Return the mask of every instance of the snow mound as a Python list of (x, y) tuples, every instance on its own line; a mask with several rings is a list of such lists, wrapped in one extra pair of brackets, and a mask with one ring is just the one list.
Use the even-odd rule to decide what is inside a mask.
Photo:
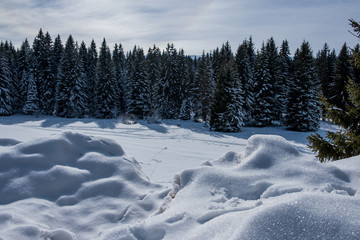
[(84, 239), (92, 239), (104, 229), (110, 225), (120, 222), (130, 222), (148, 215), (157, 208), (158, 204), (147, 196), (148, 194), (163, 197), (163, 193), (150, 193), (156, 191), (163, 191), (161, 186), (150, 183), (136, 160), (125, 155), (122, 147), (112, 140), (84, 135), (70, 132), (65, 132), (54, 136), (20, 143), (12, 140), (0, 141), (7, 145), (11, 145), (0, 151), (0, 235), (2, 239), (53, 239), (61, 240)]
[(33, 197), (56, 201), (61, 205), (70, 205), (87, 198), (101, 195), (117, 197), (121, 196), (132, 197), (131, 192), (131, 186), (133, 183), (138, 184), (148, 185), (147, 179), (136, 160), (126, 157), (122, 148), (116, 143), (110, 140), (94, 138), (80, 134), (65, 132), (54, 138), (44, 138), (31, 142), (20, 143), (16, 145), (9, 151), (0, 155), (0, 167), (1, 171), (0, 180), (0, 204), (6, 204), (19, 200)]
[[(217, 160), (206, 162), (200, 168), (185, 170), (174, 177), (173, 188), (156, 213), (143, 222), (125, 226), (119, 226), (107, 232), (105, 239), (138, 239), (134, 236), (156, 229), (160, 239), (356, 239), (360, 234), (360, 224), (358, 220), (360, 216), (360, 198), (358, 191), (353, 182), (359, 182), (350, 173), (330, 164), (323, 164), (308, 158), (297, 150), (292, 144), (280, 136), (264, 135), (254, 135), (248, 139), (248, 144), (243, 154), (232, 152), (226, 154)], [(140, 239), (153, 239), (150, 237), (143, 237)]]

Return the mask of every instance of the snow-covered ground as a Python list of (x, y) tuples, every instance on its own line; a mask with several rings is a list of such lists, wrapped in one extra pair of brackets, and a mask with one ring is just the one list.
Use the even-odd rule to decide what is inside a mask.
[[(165, 121), (161, 124), (148, 124), (144, 121), (129, 126), (118, 120), (66, 119), (53, 117), (11, 116), (0, 118), (0, 239), (6, 240), (19, 239), (49, 239), (56, 240), (79, 239), (267, 239), (360, 239), (360, 156), (331, 163), (321, 164), (314, 160), (315, 156), (306, 146), (309, 133), (291, 132), (282, 127), (260, 128), (245, 128), (239, 133), (221, 133), (208, 131), (202, 124), (189, 121)], [(319, 133), (337, 128), (327, 123), (322, 123)]]

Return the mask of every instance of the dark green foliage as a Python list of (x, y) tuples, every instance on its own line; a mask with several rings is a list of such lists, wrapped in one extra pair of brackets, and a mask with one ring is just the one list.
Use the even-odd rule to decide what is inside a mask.
[[(5, 49), (1, 45), (0, 52), (0, 115), (11, 115), (13, 111), (12, 105), (13, 103), (12, 92), (11, 94), (12, 85), (11, 72), (9, 66), (9, 64), (6, 57)], [(0, 44), (3, 45), (3, 43)]]
[(276, 100), (277, 101), (279, 102), (280, 110), (282, 114), (280, 121), (284, 123), (287, 112), (287, 110), (286, 106), (288, 105), (289, 99), (288, 99), (290, 95), (289, 96), (290, 86), (294, 81), (293, 66), (293, 62), (290, 56), (290, 52), (289, 45), (287, 40), (286, 40), (282, 43), (279, 54), (280, 62), (280, 67), (279, 65), (280, 72), (278, 78), (278, 87), (277, 91)]
[(345, 109), (345, 107), (349, 102), (349, 98), (347, 90), (346, 92), (346, 87), (348, 80), (349, 77), (353, 77), (350, 75), (352, 68), (352, 67), (350, 63), (350, 55), (349, 50), (346, 44), (347, 43), (345, 43), (342, 48), (337, 59), (336, 66), (336, 72), (335, 85), (334, 94), (329, 100), (330, 102), (334, 104), (338, 107), (344, 109)]
[(115, 76), (115, 70), (110, 51), (106, 43), (106, 41), (104, 38), (100, 49), (98, 62), (97, 67), (97, 80), (95, 100), (95, 111), (94, 116), (97, 118), (113, 118), (117, 116), (118, 112), (116, 104), (116, 100), (118, 91)]
[(255, 101), (253, 113), (253, 117), (257, 126), (267, 126), (271, 125), (273, 118), (272, 105), (273, 107), (274, 95), (273, 87), (271, 84), (271, 77), (269, 71), (269, 61), (265, 47), (264, 43), (261, 49), (258, 53), (255, 62), (255, 75), (254, 73), (255, 80), (254, 89), (256, 93), (255, 97)]
[(39, 102), (37, 86), (34, 78), (32, 72), (28, 72), (30, 73), (27, 75), (28, 84), (26, 98), (23, 109), (22, 108), (23, 113), (28, 115), (37, 114), (39, 111)]
[(56, 115), (58, 116), (70, 118), (79, 118), (84, 117), (86, 112), (87, 112), (85, 86), (85, 81), (82, 60), (77, 48), (71, 35), (70, 35), (66, 43), (65, 47), (61, 61), (58, 80), (57, 89), (57, 96)]
[(161, 88), (160, 84), (159, 86), (160, 81), (161, 69), (161, 53), (160, 49), (156, 46), (155, 45), (151, 48), (149, 48), (145, 61), (145, 65), (149, 84), (150, 96), (149, 95), (150, 101), (150, 115), (154, 118), (160, 117), (158, 115), (158, 111), (157, 106), (161, 106), (160, 102), (156, 102), (161, 100), (157, 97), (157, 92), (159, 92)]
[(116, 100), (117, 108), (120, 114), (121, 114), (125, 113), (126, 99), (125, 95), (126, 93), (126, 62), (125, 56), (123, 48), (121, 44), (115, 44), (112, 57), (115, 69), (115, 78), (117, 86), (117, 92), (118, 90), (117, 96), (118, 96)]
[(244, 111), (243, 108), (244, 103), (243, 99), (240, 94), (242, 90), (238, 75), (236, 69), (234, 61), (230, 60), (222, 65), (222, 67), (219, 72), (219, 75), (217, 79), (213, 103), (212, 108), (210, 122), (210, 128), (215, 131), (233, 132), (237, 132), (241, 130), (241, 126), (243, 126)]
[(238, 48), (235, 58), (238, 73), (241, 86), (243, 90), (241, 94), (244, 99), (245, 120), (250, 121), (253, 115), (255, 100), (254, 77), (254, 64), (251, 59), (252, 59), (254, 54), (252, 54), (253, 48), (251, 41), (245, 40)]
[(314, 70), (314, 60), (309, 43), (304, 41), (301, 46), (296, 52), (294, 56), (294, 80), (290, 87), (289, 96), (289, 100), (287, 108), (286, 124), (289, 129), (299, 131), (314, 131), (318, 129), (320, 116), (320, 105), (318, 100), (319, 88), (319, 82)]
[(141, 119), (150, 114), (150, 95), (148, 79), (147, 75), (145, 71), (145, 58), (143, 49), (135, 46), (132, 52), (129, 53), (127, 66), (128, 65), (127, 81), (126, 90), (127, 88), (126, 105), (126, 113), (134, 116)]
[[(321, 162), (329, 160), (331, 161), (358, 155), (360, 154), (360, 84), (350, 79), (349, 80), (345, 90), (349, 100), (342, 102), (341, 108), (336, 104), (332, 103), (325, 98), (322, 99), (327, 112), (327, 116), (331, 121), (331, 122), (340, 126), (341, 130), (334, 132), (327, 132), (325, 137), (323, 137), (318, 134), (314, 134), (308, 137), (309, 142), (309, 146), (313, 151), (317, 153), (317, 156)], [(359, 52), (353, 50), (352, 57), (355, 68), (360, 68), (360, 64), (359, 59), (360, 59)], [(360, 23), (355, 22), (354, 20), (350, 20), (352, 26), (353, 26), (355, 34), (354, 35), (360, 38)]]
[(195, 118), (197, 119), (201, 118), (204, 121), (209, 121), (210, 117), (212, 103), (215, 86), (215, 81), (213, 77), (213, 70), (211, 64), (211, 60), (209, 54), (205, 55), (204, 51), (202, 55), (198, 62), (197, 87), (197, 98), (198, 100), (196, 113)]
[(92, 40), (87, 52), (87, 68), (85, 69), (86, 83), (87, 100), (88, 112), (89, 110), (88, 115), (90, 116), (94, 116), (95, 110), (96, 88), (98, 80), (97, 79), (97, 67), (98, 55), (96, 45), (94, 40)]

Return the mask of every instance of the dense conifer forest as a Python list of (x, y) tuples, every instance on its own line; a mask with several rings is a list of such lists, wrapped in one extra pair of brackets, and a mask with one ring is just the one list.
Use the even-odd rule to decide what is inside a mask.
[[(356, 83), (360, 83), (360, 74), (351, 61), (351, 51), (345, 43), (338, 54), (325, 43), (323, 48), (314, 54), (309, 42), (304, 41), (294, 54), (290, 53), (289, 44), (285, 39), (278, 47), (272, 37), (263, 43), (260, 49), (255, 49), (252, 38), (245, 39), (234, 52), (228, 42), (208, 53), (203, 52), (201, 56), (186, 56), (184, 49), (178, 49), (171, 43), (162, 51), (155, 45), (146, 51), (137, 45), (130, 52), (125, 52), (121, 44), (117, 44), (110, 50), (105, 38), (98, 49), (93, 40), (88, 47), (84, 42), (78, 43), (70, 35), (64, 44), (59, 35), (53, 40), (48, 32), (44, 33), (41, 28), (31, 47), (27, 38), (17, 50), (10, 42), (0, 42), (0, 115), (25, 114), (34, 114), (53, 115), (66, 118), (107, 118), (146, 119), (151, 122), (163, 119), (178, 119), (200, 121), (209, 123), (211, 129), (217, 131), (240, 131), (245, 124), (255, 126), (286, 125), (290, 130), (305, 131), (315, 131), (319, 126), (319, 121), (324, 115), (324, 109), (318, 98), (322, 95), (330, 103), (341, 109), (347, 105), (349, 98), (345, 89), (349, 77)], [(360, 48), (359, 44), (352, 49), (359, 54)]]

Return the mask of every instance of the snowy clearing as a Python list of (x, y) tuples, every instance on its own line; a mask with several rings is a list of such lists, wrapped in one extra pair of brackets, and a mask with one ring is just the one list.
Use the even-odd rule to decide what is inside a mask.
[[(359, 195), (360, 177), (359, 156), (331, 163), (321, 164), (314, 160), (314, 155), (306, 146), (308, 133), (286, 131), (283, 127), (259, 128), (245, 128), (239, 133), (224, 133), (210, 132), (199, 123), (170, 121), (165, 121), (161, 124), (149, 124), (142, 122), (132, 125), (126, 125), (117, 120), (67, 119), (51, 117), (13, 116), (0, 118), (0, 240), (23, 239), (51, 239), (55, 240), (82, 239), (291, 239), (360, 239), (360, 199)], [(337, 127), (322, 122), (320, 133)]]

